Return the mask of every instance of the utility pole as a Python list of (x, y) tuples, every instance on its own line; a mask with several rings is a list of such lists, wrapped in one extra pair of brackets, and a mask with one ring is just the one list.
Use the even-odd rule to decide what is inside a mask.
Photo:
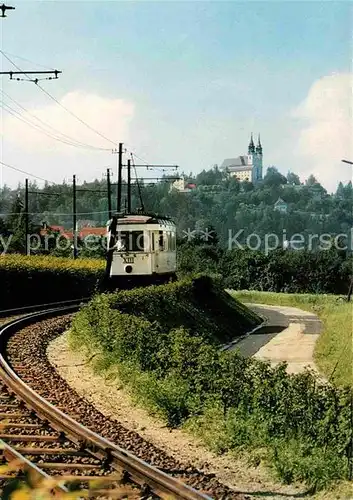
[[(18, 67), (19, 71), (0, 71), (0, 75), (9, 75), (11, 80), (15, 80), (20, 81), (20, 78), (13, 78), (14, 75), (26, 75), (24, 76), (33, 75), (39, 75), (46, 74), (55, 75), (52, 77), (51, 75), (48, 79), (50, 80), (58, 78), (58, 74), (63, 72), (58, 70), (40, 71), (22, 71)], [(8, 16), (4, 13), (8, 10), (15, 10), (16, 7), (8, 6), (3, 3), (0, 7), (1, 14), (0, 17), (4, 18)], [(32, 79), (34, 80), (28, 79), (32, 82), (38, 84), (39, 80), (38, 78)], [(4, 56), (8, 59), (6, 55)]]
[(112, 209), (111, 190), (110, 171), (109, 167), (108, 169), (107, 167), (107, 190), (108, 208), (108, 215), (109, 221), (112, 217)]
[(29, 231), (29, 203), (28, 178), (26, 178), (25, 181), (25, 205), (24, 209), (25, 223), (25, 251), (26, 255), (29, 255), (28, 233)]
[(129, 215), (131, 212), (131, 161), (132, 160), (128, 159), (127, 164), (127, 184), (128, 182), (127, 189), (127, 211)]
[(73, 175), (73, 258), (77, 260), (77, 232), (76, 228), (77, 224), (77, 218), (76, 197), (76, 175)]
[[(13, 75), (25, 75), (25, 76), (29, 75), (54, 74), (54, 76), (52, 77), (46, 78), (50, 80), (54, 79), (58, 79), (58, 74), (62, 73), (63, 72), (58, 70), (54, 70), (52, 71), (2, 71), (1, 70), (0, 75), (8, 75), (10, 76), (10, 80), (15, 80), (19, 81), (23, 80), (20, 78), (13, 78)], [(37, 84), (39, 81), (40, 80), (37, 78), (27, 80)]]
[(117, 196), (117, 212), (119, 213), (121, 210), (121, 206), (122, 186), (122, 159), (123, 147), (123, 143), (119, 143), (118, 160), (118, 175)]
[[(353, 292), (353, 276), (352, 274), (347, 296), (347, 301), (350, 303)], [(342, 159), (341, 162), (351, 165), (353, 165), (353, 161), (348, 160), (346, 159)], [(350, 248), (349, 251), (352, 255), (352, 248)], [(353, 449), (353, 440), (352, 442), (352, 451)], [(351, 470), (351, 476), (353, 473), (351, 468)], [(351, 460), (352, 463), (353, 459), (353, 457)], [(352, 239), (352, 235), (351, 233), (351, 237)], [(353, 465), (350, 466), (353, 467)], [(352, 452), (353, 454), (353, 451)]]
[(5, 6), (7, 5), (3, 4), (0, 7), (0, 11), (1, 9), (2, 13), (0, 17), (4, 18), (8, 16), (5, 13), (6, 10), (15, 10), (15, 7), (9, 6)]

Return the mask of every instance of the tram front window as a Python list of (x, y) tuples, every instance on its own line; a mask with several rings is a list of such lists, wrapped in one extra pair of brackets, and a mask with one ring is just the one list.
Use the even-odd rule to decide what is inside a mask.
[(144, 251), (144, 235), (143, 231), (131, 231), (127, 232), (119, 232), (117, 235), (117, 239), (116, 248), (118, 252), (129, 252)]
[(127, 251), (127, 237), (126, 233), (118, 233), (117, 238), (116, 248), (118, 252), (122, 252)]

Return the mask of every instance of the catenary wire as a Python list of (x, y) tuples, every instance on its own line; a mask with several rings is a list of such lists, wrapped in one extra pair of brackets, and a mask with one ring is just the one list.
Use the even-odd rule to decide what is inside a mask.
[(55, 137), (55, 136), (38, 125), (29, 121), (28, 118), (24, 118), (18, 111), (14, 109), (8, 104), (4, 102), (2, 103), (6, 106), (15, 113), (16, 113), (24, 120), (28, 120), (28, 125), (35, 127), (40, 131), (44, 133), (48, 136), (63, 143), (78, 147), (89, 149), (105, 151), (111, 150), (107, 148), (102, 148), (90, 145), (79, 141), (61, 132), (45, 122), (30, 112), (23, 106), (15, 100), (4, 91), (0, 89), (3, 95), (13, 102), (15, 104), (29, 115), (42, 124), (67, 139), (65, 140), (59, 137)]
[[(51, 99), (55, 102), (66, 111), (91, 130), (115, 146), (116, 144), (115, 142), (105, 136), (85, 122), (70, 110), (61, 103), (53, 96), (47, 91), (38, 84), (36, 85)], [(19, 66), (10, 59), (7, 54), (11, 55), (0, 49), (0, 53), (17, 69), (22, 72), (28, 77), (28, 81), (33, 81)], [(135, 157), (139, 159), (150, 169), (154, 170), (154, 168), (149, 166), (149, 163), (134, 152)], [(103, 148), (96, 148), (99, 149), (105, 149)], [(20, 56), (14, 56), (20, 58)], [(163, 171), (166, 169), (162, 169)], [(60, 133), (63, 135), (65, 134)], [(21, 58), (24, 59), (26, 58)]]
[(35, 65), (47, 70), (51, 70), (55, 71), (55, 68), (50, 67), (42, 65), (43, 64), (37, 63), (35, 62), (18, 55), (14, 54), (8, 52), (3, 50), (2, 53), (5, 55), (10, 56), (15, 58), (20, 59), (31, 64)]
[(41, 133), (52, 139), (65, 144), (79, 148), (82, 148), (92, 150), (98, 150), (96, 149), (102, 150), (99, 148), (97, 148), (86, 145), (85, 146), (78, 144), (72, 142), (55, 136), (48, 132), (38, 125), (30, 121), (13, 108), (7, 104), (0, 100), (0, 105), (3, 110), (18, 120), (26, 124), (32, 128), (39, 131)]
[[(101, 137), (115, 146), (116, 142), (113, 141), (102, 134), (79, 117), (65, 106), (47, 91), (37, 83), (36, 86), (43, 92), (51, 99), (55, 102), (67, 112), (92, 131)], [(28, 81), (34, 81), (15, 63), (0, 49), (0, 53), (18, 70), (22, 72), (28, 79)]]
[(56, 184), (55, 182), (51, 181), (48, 180), (36, 175), (29, 172), (23, 170), (19, 168), (12, 165), (10, 165), (0, 160), (0, 164), (15, 171), (17, 171), (24, 174), (37, 179), (45, 182), (51, 184)]

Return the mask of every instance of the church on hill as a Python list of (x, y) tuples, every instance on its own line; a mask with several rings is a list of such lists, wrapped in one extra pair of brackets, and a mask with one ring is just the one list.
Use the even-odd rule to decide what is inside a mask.
[(235, 177), (240, 181), (250, 181), (248, 182), (256, 183), (263, 178), (263, 151), (260, 139), (260, 134), (258, 137), (258, 142), (256, 148), (254, 143), (252, 133), (248, 148), (248, 154), (233, 158), (225, 159), (220, 168), (227, 171), (229, 175)]

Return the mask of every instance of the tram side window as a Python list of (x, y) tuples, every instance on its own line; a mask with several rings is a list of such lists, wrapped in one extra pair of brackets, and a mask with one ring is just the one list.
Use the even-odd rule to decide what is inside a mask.
[(174, 251), (176, 250), (176, 242), (175, 233), (172, 232), (171, 235), (171, 250)]
[(163, 231), (159, 231), (159, 240), (158, 244), (159, 248), (159, 251), (163, 251), (164, 249), (164, 240)]

